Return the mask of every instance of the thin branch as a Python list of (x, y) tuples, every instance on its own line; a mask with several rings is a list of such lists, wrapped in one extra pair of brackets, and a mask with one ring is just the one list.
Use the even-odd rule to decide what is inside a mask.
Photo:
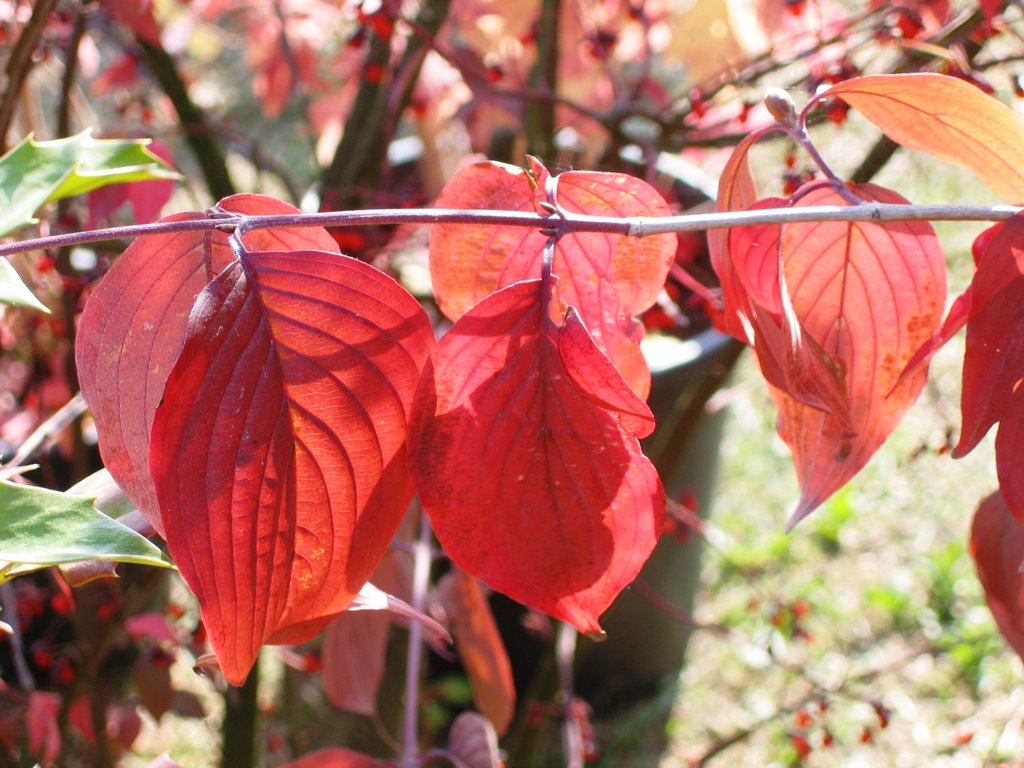
[(0, 584), (0, 606), (4, 620), (8, 623), (11, 629), (8, 640), (19, 688), (23, 691), (33, 691), (35, 687), (35, 681), (27, 661), (22, 635), (22, 629), (17, 607), (17, 596), (14, 590), (14, 586), (9, 580)]
[(918, 221), (1003, 221), (1024, 210), (1016, 206), (901, 205), (868, 202), (855, 206), (821, 206), (655, 217), (624, 218), (586, 215), (564, 212), (554, 221), (550, 215), (516, 211), (444, 209), (382, 209), (252, 216), (222, 212), (194, 219), (106, 228), (34, 238), (0, 245), (0, 257), (35, 250), (177, 232), (218, 230), (229, 233), (240, 227), (246, 231), (287, 227), (326, 227), (419, 224), (465, 224), (485, 226), (507, 226), (555, 229), (559, 235), (582, 232), (596, 232), (641, 237), (661, 234), (755, 225), (834, 221), (857, 222)]
[(19, 467), (36, 454), (39, 450), (55, 440), (71, 423), (85, 412), (88, 407), (81, 393), (77, 393), (64, 405), (37, 427), (18, 449), (12, 458), (3, 465), (2, 471), (5, 475), (15, 468)]
[(5, 89), (0, 100), (0, 155), (7, 151), (7, 135), (14, 118), (19, 95), (32, 67), (32, 56), (42, 36), (46, 22), (56, 4), (56, 0), (38, 0), (34, 5), (31, 17), (15, 44), (7, 63), (5, 74)]
[(555, 651), (559, 682), (559, 698), (563, 707), (562, 737), (563, 751), (566, 762), (566, 768), (583, 768), (584, 743), (579, 718), (574, 716), (572, 708), (583, 704), (576, 700), (573, 690), (573, 662), (575, 655), (577, 632), (575, 628), (563, 622), (559, 624), (556, 638)]
[(137, 40), (145, 65), (172, 102), (187, 141), (195, 156), (212, 197), (218, 199), (231, 195), (235, 191), (223, 153), (210, 127), (205, 113), (193, 101), (172, 57), (162, 48), (141, 39)]
[[(406, 681), (400, 764), (403, 768), (417, 768), (420, 764), (418, 733), (419, 690), (423, 649), (423, 627), (419, 621), (411, 621), (409, 627), (408, 648), (406, 662)], [(414, 553), (412, 608), (421, 613), (425, 610), (432, 558), (431, 527), (426, 514), (420, 509), (420, 528), (418, 540), (414, 544)]]

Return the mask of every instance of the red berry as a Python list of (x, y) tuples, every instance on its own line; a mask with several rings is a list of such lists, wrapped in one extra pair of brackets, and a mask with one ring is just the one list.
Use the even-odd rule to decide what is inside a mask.
[(53, 656), (51, 650), (44, 648), (38, 648), (32, 651), (32, 660), (35, 666), (41, 670), (47, 670), (53, 665)]
[(785, 7), (788, 13), (794, 17), (802, 15), (806, 7), (806, 0), (785, 0)]
[(364, 71), (364, 77), (367, 82), (371, 84), (379, 84), (381, 81), (383, 73), (383, 68), (378, 64), (373, 63), (367, 66)]
[(899, 30), (902, 38), (907, 39), (914, 39), (918, 37), (923, 29), (923, 25), (919, 16), (908, 9), (902, 8), (897, 11), (896, 26)]
[(65, 615), (69, 613), (73, 610), (73, 605), (71, 599), (66, 595), (62, 593), (56, 593), (50, 599), (50, 607), (53, 612), (59, 615)]
[(844, 102), (837, 99), (831, 99), (825, 108), (826, 116), (828, 120), (838, 125), (844, 124), (850, 107)]
[(877, 702), (872, 705), (875, 711), (879, 721), (879, 726), (882, 730), (886, 729), (889, 723), (890, 711), (880, 703)]
[(697, 89), (693, 89), (690, 94), (691, 111), (697, 118), (701, 118), (706, 114), (707, 108), (705, 99), (702, 93)]
[(70, 685), (75, 680), (75, 671), (71, 664), (67, 660), (61, 659), (58, 663), (56, 673), (56, 678), (59, 685), (64, 686)]
[(323, 665), (320, 653), (316, 651), (309, 651), (304, 655), (303, 660), (304, 671), (314, 673), (318, 672), (322, 669)]
[(806, 758), (812, 750), (809, 742), (805, 736), (801, 734), (790, 734), (790, 742), (800, 759)]

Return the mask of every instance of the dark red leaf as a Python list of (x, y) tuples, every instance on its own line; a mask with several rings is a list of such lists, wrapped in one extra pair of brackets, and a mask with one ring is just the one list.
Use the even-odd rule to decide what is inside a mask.
[[(100, 451), (106, 467), (136, 507), (162, 535), (163, 527), (147, 464), (150, 427), (168, 375), (183, 345), (189, 314), (202, 288), (234, 258), (224, 233), (209, 231), (140, 237), (130, 245), (91, 294), (79, 323), (76, 350), (76, 361), (81, 388), (97, 426)], [(283, 228), (252, 231), (245, 236), (245, 245), (252, 250), (314, 249), (338, 252), (335, 242), (323, 228)], [(220, 207), (227, 211), (252, 215), (297, 213), (297, 208), (271, 198), (255, 195), (238, 195), (221, 200)], [(200, 214), (180, 214), (163, 219), (169, 221), (199, 218)]]
[[(636, 393), (646, 398), (651, 376), (638, 346), (644, 330), (634, 318), (654, 304), (662, 288), (676, 252), (676, 236), (658, 235), (642, 238), (596, 233), (576, 233), (560, 238), (555, 249), (553, 272), (559, 277), (551, 317), (557, 322), (568, 307), (575, 307), (599, 347), (605, 351)], [(443, 312), (454, 321), (491, 292), (517, 281), (540, 277), (542, 253), (548, 238), (532, 228), (469, 225), (439, 225), (432, 228), (430, 245), (433, 286)], [(529, 171), (499, 163), (478, 163), (462, 170), (448, 182), (437, 201), (439, 207), (540, 212), (548, 197), (549, 172), (532, 157)], [(621, 173), (569, 172), (557, 176), (556, 202), (568, 212), (619, 217), (669, 215), (669, 208), (659, 193), (643, 181)]]
[(1024, 473), (1021, 466), (1021, 457), (1024, 453), (1024, 392), (1019, 387), (1008, 396), (996, 436), (995, 445), (996, 465), (1000, 491), (1009, 510), (1024, 524)]
[(148, 659), (141, 657), (134, 665), (132, 671), (132, 681), (140, 703), (158, 721), (172, 706), (174, 691), (171, 678), (170, 664), (154, 664)]
[[(642, 455), (635, 435), (646, 435), (653, 423), (645, 404), (635, 396), (595, 345), (580, 347), (587, 338), (573, 312), (559, 326), (548, 316), (542, 281), (522, 281), (491, 295), (461, 317), (434, 350), (418, 390), (410, 430), (410, 464), (418, 490), (442, 546), (460, 566), (495, 589), (592, 634), (600, 631), (597, 619), (623, 587), (632, 580), (656, 543), (665, 507), (664, 493), (653, 465)], [(588, 369), (595, 372), (584, 390), (579, 385)]]
[(362, 262), (321, 251), (251, 252), (227, 267), (204, 289), (189, 320), (186, 342), (171, 373), (153, 422), (150, 462), (170, 554), (202, 606), (203, 620), (225, 677), (235, 685), (244, 679), (264, 642), (295, 643), (310, 639), (351, 602), (379, 562), (412, 495), (405, 464), (406, 420), (420, 371), (433, 343), (433, 331), (420, 305), (392, 279)]
[(980, 258), (970, 289), (972, 297), (967, 326), (961, 405), (963, 423), (960, 438), (953, 455), (959, 458), (973, 449), (995, 422), (1000, 420), (1012, 394), (1024, 376), (1024, 239), (1024, 217), (1019, 214), (1004, 223), (992, 234)]
[(1001, 494), (997, 491), (982, 502), (975, 514), (971, 534), (971, 550), (989, 607), (1001, 631), (1015, 651), (1024, 659), (1024, 574), (1021, 569), (1024, 558), (1024, 524), (1010, 512)]

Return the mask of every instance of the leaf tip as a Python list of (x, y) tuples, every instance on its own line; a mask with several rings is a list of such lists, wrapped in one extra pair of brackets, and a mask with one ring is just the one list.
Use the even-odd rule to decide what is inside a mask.
[(796, 526), (820, 505), (820, 501), (803, 497), (798, 504), (788, 519), (785, 526), (784, 532), (788, 534), (792, 532)]
[(586, 632), (585, 636), (589, 638), (592, 642), (602, 643), (606, 641), (608, 637), (607, 632), (599, 627), (598, 629)]

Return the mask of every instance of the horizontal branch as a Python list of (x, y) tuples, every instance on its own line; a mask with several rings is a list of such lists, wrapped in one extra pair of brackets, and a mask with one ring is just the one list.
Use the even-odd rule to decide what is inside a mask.
[(1007, 219), (1024, 209), (1008, 205), (985, 206), (914, 205), (864, 203), (854, 206), (817, 206), (657, 217), (598, 217), (565, 212), (546, 214), (511, 211), (434, 209), (383, 209), (254, 216), (218, 211), (199, 218), (101, 229), (41, 237), (0, 245), (0, 256), (47, 248), (63, 247), (142, 236), (190, 231), (220, 230), (226, 232), (287, 227), (341, 227), (412, 224), (462, 224), (540, 228), (562, 234), (578, 232), (597, 232), (642, 237), (658, 234), (753, 225), (823, 221), (999, 221)]

